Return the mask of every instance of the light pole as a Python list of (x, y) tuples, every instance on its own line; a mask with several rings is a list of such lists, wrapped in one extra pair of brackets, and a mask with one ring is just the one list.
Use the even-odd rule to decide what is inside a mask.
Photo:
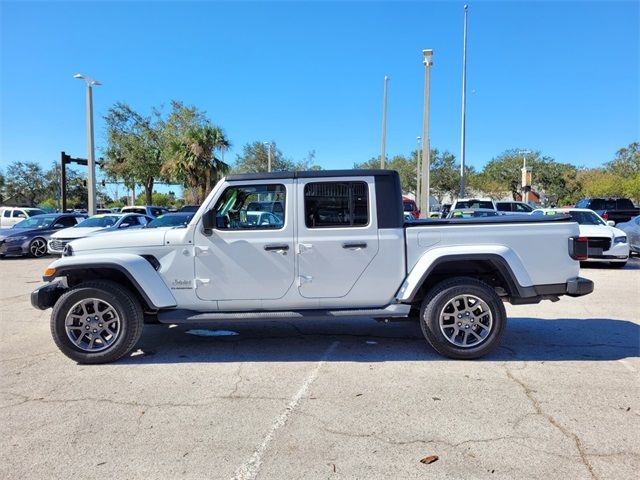
[(430, 207), (430, 181), (429, 177), (430, 161), (429, 123), (429, 107), (430, 85), (430, 68), (433, 64), (432, 59), (433, 53), (433, 49), (427, 49), (422, 51), (423, 55), (423, 62), (425, 69), (424, 98), (422, 148), (422, 160), (421, 183), (422, 185), (420, 199), (420, 208), (421, 212), (426, 212), (427, 219), (429, 217)]
[(421, 137), (417, 135), (416, 139), (417, 143), (416, 152), (416, 193), (415, 197), (419, 209), (421, 182), (420, 168), (421, 152), (420, 154), (421, 146)]
[(96, 195), (95, 172), (94, 143), (93, 113), (92, 94), (92, 87), (102, 85), (99, 81), (77, 73), (73, 78), (84, 80), (86, 84), (86, 112), (87, 134), (87, 149), (88, 153), (87, 157), (88, 171), (87, 181), (88, 195), (88, 215), (96, 215)]
[(264, 142), (264, 145), (267, 146), (268, 160), (268, 172), (271, 172), (272, 168), (271, 149), (271, 143), (269, 142)]
[(521, 181), (523, 193), (522, 198), (523, 202), (528, 204), (528, 190), (531, 186), (531, 167), (527, 167), (526, 162), (526, 155), (532, 153), (531, 151), (527, 150), (521, 150), (517, 152), (523, 155), (523, 166), (521, 170)]
[(460, 176), (460, 188), (459, 197), (464, 199), (465, 193), (465, 140), (466, 118), (466, 74), (467, 42), (467, 21), (468, 5), (464, 5), (464, 22), (463, 45), (463, 61), (462, 84), (462, 104), (461, 127), (461, 153)]
[(381, 169), (385, 169), (386, 133), (387, 102), (388, 82), (390, 78), (385, 75), (384, 80), (383, 104), (382, 127), (381, 155), (380, 161), (380, 165)]

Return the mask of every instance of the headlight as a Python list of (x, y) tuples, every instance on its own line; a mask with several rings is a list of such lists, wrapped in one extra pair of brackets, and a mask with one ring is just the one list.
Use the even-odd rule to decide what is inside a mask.
[(16, 236), (8, 237), (6, 241), (9, 242), (16, 242), (25, 240), (29, 237), (22, 235), (24, 236)]
[(625, 243), (627, 243), (627, 237), (625, 236), (614, 237), (614, 244)]

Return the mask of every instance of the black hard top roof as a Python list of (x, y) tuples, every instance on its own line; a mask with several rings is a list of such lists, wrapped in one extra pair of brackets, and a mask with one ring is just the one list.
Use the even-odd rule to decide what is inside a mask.
[(391, 176), (398, 175), (395, 170), (367, 169), (350, 169), (346, 170), (330, 170), (283, 172), (259, 173), (251, 173), (237, 174), (226, 176), (227, 180), (232, 181), (257, 180), (289, 179), (296, 178), (316, 178), (358, 176)]

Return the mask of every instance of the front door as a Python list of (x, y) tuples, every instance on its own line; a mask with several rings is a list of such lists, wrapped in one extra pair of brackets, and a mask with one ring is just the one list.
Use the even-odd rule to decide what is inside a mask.
[[(294, 252), (293, 179), (237, 182), (227, 186), (215, 203), (216, 227), (210, 235), (206, 235), (200, 225), (195, 234), (195, 262), (196, 292), (199, 299), (217, 301), (252, 300), (271, 300), (283, 297), (294, 283), (295, 256)], [(266, 202), (279, 203), (283, 208), (276, 213), (250, 210), (250, 205), (256, 202)]]
[(299, 270), (298, 285), (300, 296), (307, 298), (330, 298), (347, 300), (349, 293), (378, 252), (379, 244), (376, 218), (373, 214), (374, 197), (373, 178), (354, 177), (335, 181), (324, 181), (320, 178), (314, 179), (298, 179), (297, 193), (298, 205), (298, 254)]

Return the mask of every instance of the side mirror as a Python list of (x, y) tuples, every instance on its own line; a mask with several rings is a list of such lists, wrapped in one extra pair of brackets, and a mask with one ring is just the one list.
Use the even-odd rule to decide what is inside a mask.
[(615, 226), (615, 222), (611, 220), (607, 220), (606, 223), (608, 226), (613, 227)]
[(203, 227), (205, 235), (211, 235), (213, 231), (213, 229), (215, 225), (214, 218), (214, 213), (216, 213), (212, 210), (207, 210), (203, 215), (202, 219), (203, 223)]

